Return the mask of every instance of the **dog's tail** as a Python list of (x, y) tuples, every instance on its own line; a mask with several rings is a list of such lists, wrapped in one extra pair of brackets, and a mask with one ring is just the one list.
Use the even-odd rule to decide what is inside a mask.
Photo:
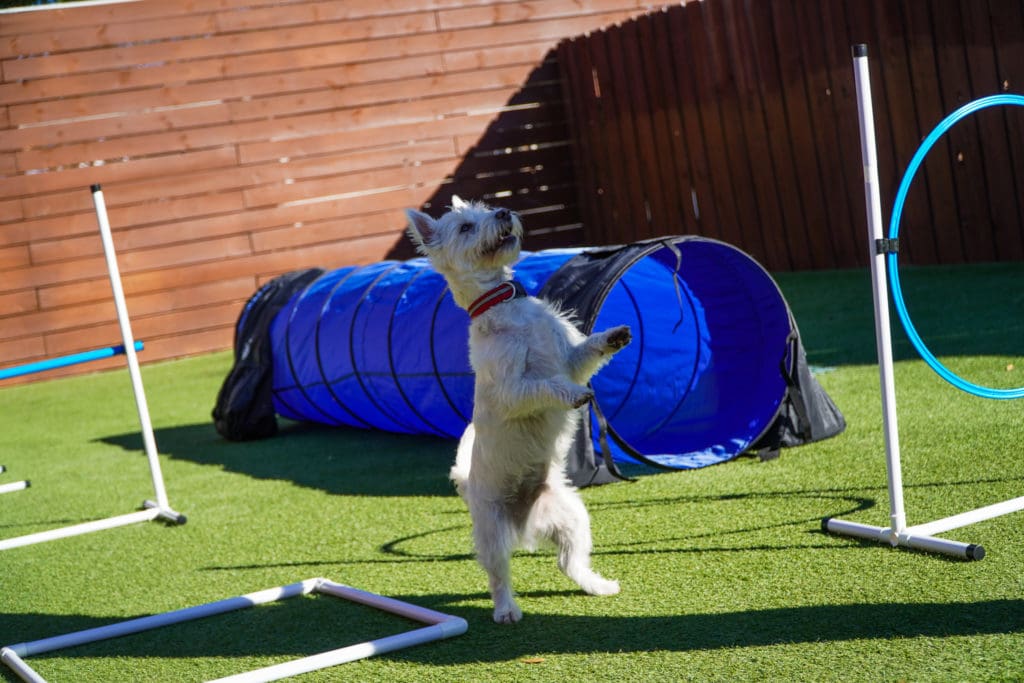
[(456, 489), (461, 497), (465, 498), (465, 489), (468, 482), (472, 452), (475, 439), (475, 432), (473, 424), (471, 422), (467, 427), (463, 435), (460, 440), (457, 450), (455, 463), (450, 470), (449, 477), (455, 485)]

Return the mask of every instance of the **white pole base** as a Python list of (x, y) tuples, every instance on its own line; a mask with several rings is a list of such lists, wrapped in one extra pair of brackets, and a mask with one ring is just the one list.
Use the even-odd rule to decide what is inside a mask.
[(7, 539), (0, 540), (0, 551), (84, 534), (157, 519), (161, 518), (179, 524), (184, 524), (186, 520), (185, 516), (170, 509), (158, 507), (150, 501), (145, 501), (143, 510), (131, 513), (60, 528)]
[(30, 482), (26, 480), (0, 485), (0, 494), (4, 494), (26, 489), (30, 486)]
[[(8, 493), (26, 489), (30, 486), (30, 482), (28, 480), (24, 480), (0, 485), (0, 494)], [(4, 473), (6, 471), (6, 467), (0, 464), (0, 473)]]
[(915, 532), (913, 527), (897, 532), (890, 528), (869, 525), (830, 518), (822, 520), (822, 530), (829, 533), (854, 537), (889, 544), (895, 547), (903, 547), (946, 555), (967, 560), (982, 560), (986, 554), (983, 546), (944, 539)]
[(1022, 496), (934, 521), (910, 527), (904, 531), (913, 535), (925, 535), (929, 536), (965, 526), (985, 520), (1019, 511), (1024, 509), (1024, 496)]
[(187, 517), (183, 514), (176, 511), (166, 506), (161, 506), (156, 502), (146, 499), (143, 503), (143, 509), (155, 509), (157, 512), (157, 517), (166, 521), (181, 525), (187, 523)]

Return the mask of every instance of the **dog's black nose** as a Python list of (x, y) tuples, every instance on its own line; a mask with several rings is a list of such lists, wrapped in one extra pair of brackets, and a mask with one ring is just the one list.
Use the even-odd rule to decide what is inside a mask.
[(495, 214), (495, 218), (499, 220), (507, 220), (510, 218), (511, 212), (507, 209), (502, 208), (502, 209), (497, 210)]

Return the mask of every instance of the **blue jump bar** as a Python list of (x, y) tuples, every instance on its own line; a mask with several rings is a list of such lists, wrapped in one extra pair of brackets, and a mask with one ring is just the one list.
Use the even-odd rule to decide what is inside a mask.
[[(125, 348), (122, 344), (90, 351), (67, 355), (12, 367), (0, 369), (0, 380), (6, 379), (92, 361), (111, 357), (125, 353)], [(143, 350), (144, 344), (140, 341), (135, 341), (134, 347), (137, 352)]]

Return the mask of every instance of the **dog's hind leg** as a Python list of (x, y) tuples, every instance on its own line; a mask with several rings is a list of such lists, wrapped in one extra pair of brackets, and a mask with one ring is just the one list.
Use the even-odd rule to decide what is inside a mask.
[(558, 551), (558, 565), (563, 573), (578, 584), (586, 593), (594, 595), (613, 595), (619, 592), (619, 582), (603, 578), (592, 570), (590, 563), (592, 544), (589, 516), (583, 503), (575, 489), (563, 485), (548, 487), (538, 498), (529, 519), (530, 532), (550, 539), (556, 544)]
[(522, 618), (522, 612), (514, 599), (511, 583), (511, 556), (515, 541), (515, 535), (508, 514), (499, 503), (480, 503), (471, 499), (470, 505), (477, 559), (488, 575), (490, 592), (494, 603), (493, 619), (498, 623), (516, 623)]
[(468, 482), (475, 437), (475, 428), (471, 422), (466, 428), (460, 440), (457, 450), (455, 462), (450, 469), (449, 478), (454, 484), (459, 495), (465, 500), (467, 499), (466, 489)]

